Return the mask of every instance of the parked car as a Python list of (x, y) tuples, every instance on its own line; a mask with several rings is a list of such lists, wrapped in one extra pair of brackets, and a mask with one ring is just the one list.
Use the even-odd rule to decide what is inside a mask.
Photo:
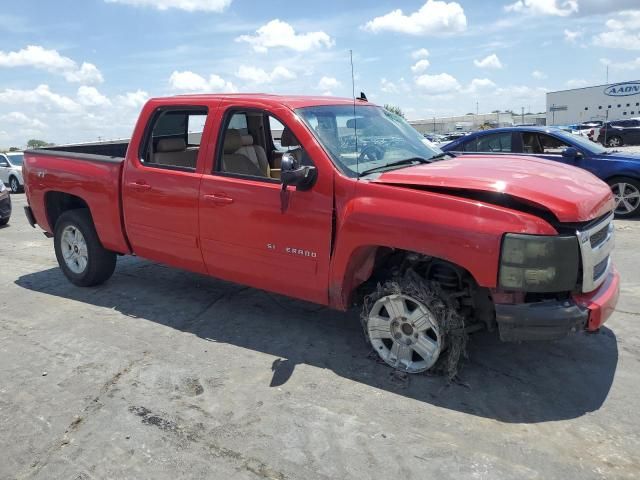
[[(347, 98), (258, 95), (203, 95), (153, 99), (144, 106), (130, 143), (55, 147), (25, 152), (26, 214), (30, 225), (38, 224), (51, 237), (60, 268), (73, 284), (87, 287), (105, 282), (114, 272), (117, 256), (135, 254), (147, 259), (328, 306), (343, 311), (359, 304), (365, 336), (381, 359), (394, 368), (413, 373), (441, 367), (453, 374), (468, 334), (479, 329), (498, 330), (503, 341), (556, 339), (578, 330), (596, 331), (615, 309), (620, 279), (612, 263), (614, 201), (608, 186), (584, 170), (552, 162), (497, 155), (457, 159), (432, 146), (403, 119), (365, 101)], [(200, 144), (189, 144), (188, 127), (199, 120), (204, 126)], [(279, 142), (286, 152), (276, 150), (270, 128), (272, 117), (284, 126)], [(341, 141), (357, 132), (357, 144)]]
[(8, 153), (0, 153), (0, 181), (9, 186), (13, 193), (19, 193), (23, 188), (24, 183), (22, 171), (23, 157), (23, 152), (10, 152)]
[(6, 225), (9, 221), (11, 216), (12, 210), (12, 205), (11, 198), (7, 189), (4, 183), (0, 183), (0, 226)]
[(603, 124), (603, 122), (599, 121), (592, 122), (588, 122), (579, 124), (568, 125), (571, 130), (571, 133), (585, 137), (595, 142), (599, 134), (599, 131)]
[(615, 148), (624, 145), (640, 145), (640, 119), (629, 119), (627, 120), (612, 121), (604, 124), (600, 129), (597, 141), (603, 145)]
[(615, 214), (619, 217), (631, 217), (640, 213), (640, 155), (608, 150), (596, 143), (556, 128), (540, 127), (511, 127), (475, 133), (444, 146), (443, 150), (460, 154), (477, 153), (488, 155), (515, 154), (549, 159), (585, 169), (592, 173), (609, 184), (615, 197)]

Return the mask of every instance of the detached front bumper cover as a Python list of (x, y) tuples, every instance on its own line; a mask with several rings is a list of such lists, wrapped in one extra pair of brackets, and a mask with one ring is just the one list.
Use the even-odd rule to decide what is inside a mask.
[(582, 330), (597, 331), (613, 313), (619, 297), (619, 284), (620, 280), (618, 272), (613, 266), (603, 284), (597, 289), (587, 294), (576, 295), (571, 300), (559, 301), (551, 301), (517, 304), (496, 304), (496, 318), (499, 328), (501, 341), (553, 340), (562, 338), (573, 332)]

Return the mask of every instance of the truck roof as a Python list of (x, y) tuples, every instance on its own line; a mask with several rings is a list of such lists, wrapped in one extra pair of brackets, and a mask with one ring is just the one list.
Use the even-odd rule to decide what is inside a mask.
[[(294, 95), (282, 95), (259, 93), (239, 93), (235, 94), (189, 94), (165, 97), (154, 98), (150, 100), (159, 100), (168, 103), (178, 102), (182, 102), (186, 99), (203, 100), (214, 100), (233, 99), (243, 101), (257, 101), (264, 104), (271, 105), (284, 105), (292, 109), (314, 106), (331, 105), (352, 105), (354, 101), (352, 98), (337, 97), (317, 95), (316, 96)], [(364, 104), (373, 105), (366, 101), (357, 100), (357, 104)]]

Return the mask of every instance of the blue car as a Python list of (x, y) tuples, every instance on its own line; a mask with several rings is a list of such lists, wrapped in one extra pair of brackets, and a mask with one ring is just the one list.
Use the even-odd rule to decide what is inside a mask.
[(451, 142), (441, 147), (444, 151), (459, 154), (513, 154), (538, 157), (556, 161), (586, 169), (610, 185), (616, 201), (615, 213), (617, 217), (624, 218), (640, 214), (640, 155), (629, 154), (607, 149), (602, 146), (583, 137), (571, 134), (557, 128), (547, 127), (509, 127), (476, 132)]

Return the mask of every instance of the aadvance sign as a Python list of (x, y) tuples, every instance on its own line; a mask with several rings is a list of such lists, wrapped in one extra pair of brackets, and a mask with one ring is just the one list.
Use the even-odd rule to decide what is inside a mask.
[(626, 82), (608, 86), (604, 90), (604, 94), (610, 96), (629, 96), (633, 95), (640, 94), (640, 82)]

